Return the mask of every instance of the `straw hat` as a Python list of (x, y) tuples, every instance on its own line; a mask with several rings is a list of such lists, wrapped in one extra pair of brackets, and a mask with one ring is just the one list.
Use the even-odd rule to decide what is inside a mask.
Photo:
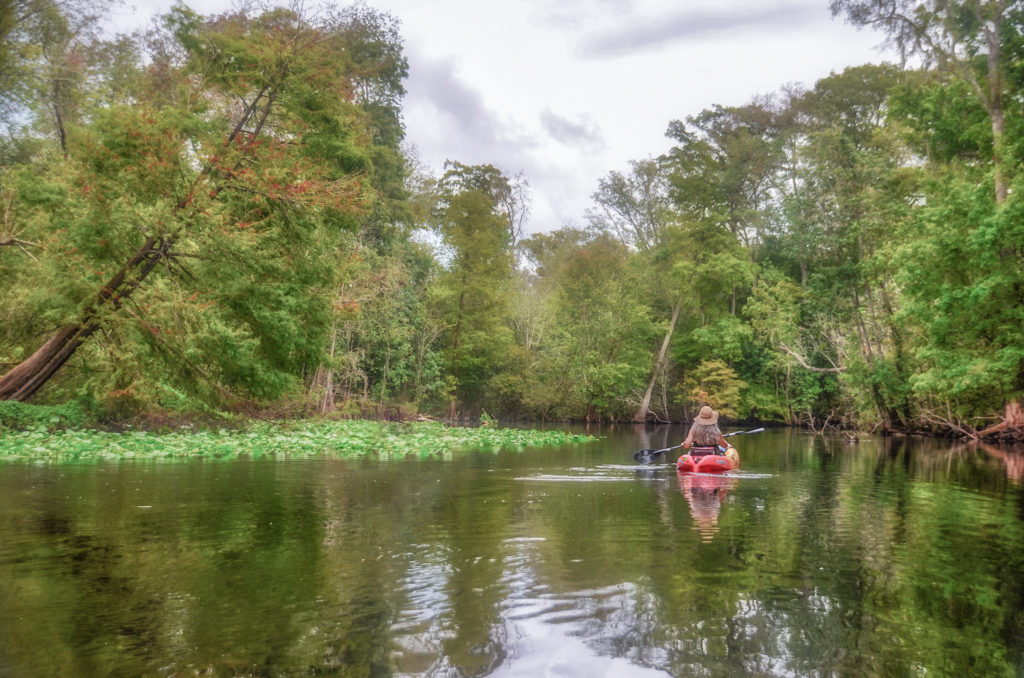
[(694, 420), (694, 424), (705, 425), (713, 425), (717, 424), (719, 416), (711, 407), (704, 405), (701, 409), (698, 415)]

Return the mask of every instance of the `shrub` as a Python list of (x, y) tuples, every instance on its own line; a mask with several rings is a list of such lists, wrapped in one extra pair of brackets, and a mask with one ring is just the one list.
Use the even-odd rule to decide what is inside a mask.
[(58, 405), (35, 405), (14, 401), (0, 401), (0, 424), (5, 428), (24, 430), (42, 427), (49, 429), (66, 428), (82, 428), (89, 424), (89, 418), (82, 404), (77, 401), (72, 401)]

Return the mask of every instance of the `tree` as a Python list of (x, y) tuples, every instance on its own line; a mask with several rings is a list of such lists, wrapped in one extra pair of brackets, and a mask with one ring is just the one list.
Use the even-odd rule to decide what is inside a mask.
[(738, 416), (740, 404), (740, 393), (746, 386), (735, 371), (720, 359), (704, 360), (696, 368), (683, 385), (685, 403), (696, 403), (709, 405), (723, 416), (733, 418)]
[(586, 211), (590, 227), (612, 234), (626, 244), (642, 251), (658, 246), (663, 241), (665, 229), (672, 219), (665, 174), (659, 162), (653, 159), (631, 161), (629, 173), (612, 172), (606, 177), (599, 180), (599, 187), (592, 197), (596, 204), (595, 209)]
[(445, 161), (445, 173), (441, 181), (442, 192), (449, 194), (455, 191), (479, 191), (494, 205), (494, 209), (506, 222), (508, 245), (514, 249), (523, 235), (523, 227), (529, 215), (531, 201), (528, 184), (521, 172), (510, 178), (492, 164), (468, 166), (456, 161)]
[[(941, 72), (968, 85), (988, 116), (991, 132), (990, 156), (995, 208), (997, 212), (1007, 204), (1010, 186), (1014, 183), (1017, 160), (1011, 140), (1007, 136), (1006, 84), (1008, 75), (1018, 76), (1023, 14), (1018, 3), (1001, 0), (966, 0), (959, 2), (924, 3), (907, 0), (833, 0), (831, 7), (834, 15), (843, 13), (854, 25), (879, 27), (905, 54), (922, 55), (927, 65), (934, 64)], [(1009, 431), (1024, 436), (1024, 409), (1021, 402), (1022, 384), (1003, 391), (1005, 400), (1003, 421), (994, 433)], [(1001, 242), (998, 266), (1003, 271), (1017, 270), (1021, 266), (1012, 246)], [(989, 230), (975, 220), (971, 226), (981, 233)], [(993, 215), (991, 223), (1006, 223), (1001, 216)], [(980, 260), (988, 257), (975, 251)]]
[(438, 396), (437, 340), (440, 332), (426, 305), (426, 289), (430, 282), (434, 259), (423, 255), (415, 243), (397, 242), (383, 255), (373, 247), (354, 242), (352, 237), (345, 245), (346, 255), (337, 261), (338, 277), (342, 281), (334, 304), (328, 356), (318, 370), (314, 382), (318, 398), (317, 410), (322, 414), (333, 411), (337, 399), (347, 411), (380, 412), (395, 402), (418, 405), (431, 396)]
[(667, 135), (677, 143), (665, 157), (671, 167), (670, 194), (676, 208), (684, 218), (692, 220), (716, 220), (731, 231), (749, 249), (751, 258), (755, 259), (772, 211), (778, 200), (778, 180), (790, 129), (785, 109), (779, 110), (776, 102), (768, 98), (742, 107), (715, 106), (687, 119), (670, 122)]
[[(744, 309), (744, 316), (748, 319), (757, 349), (745, 402), (745, 410), (757, 418), (779, 420), (797, 426), (804, 415), (812, 424), (819, 397), (823, 392), (834, 390), (834, 379), (828, 383), (821, 375), (837, 374), (847, 370), (845, 366), (818, 367), (807, 364), (804, 355), (812, 355), (817, 359), (830, 359), (833, 349), (843, 351), (844, 343), (833, 335), (840, 334), (838, 321), (832, 323), (832, 332), (824, 332), (820, 322), (812, 326), (817, 332), (809, 332), (802, 317), (808, 307), (807, 297), (809, 292), (773, 266), (763, 266)], [(814, 344), (815, 340), (828, 342), (825, 346)]]
[(366, 115), (367, 128), (371, 135), (370, 158), (372, 169), (368, 176), (377, 196), (360, 221), (361, 240), (374, 243), (383, 248), (406, 237), (412, 219), (408, 211), (407, 162), (402, 146), (405, 136), (402, 108), (405, 92), (404, 80), (408, 75), (408, 61), (404, 54), (398, 20), (360, 3), (341, 9), (331, 20), (343, 34), (347, 55), (351, 62), (350, 75), (353, 100)]
[(529, 293), (542, 297), (545, 318), (543, 335), (530, 349), (522, 395), (523, 404), (537, 415), (547, 418), (585, 417), (588, 421), (629, 418), (635, 405), (633, 395), (642, 385), (649, 359), (646, 347), (654, 335), (649, 309), (636, 292), (644, 274), (636, 265), (635, 253), (608, 234), (596, 234), (570, 228), (565, 228), (546, 234), (536, 234), (522, 242), (535, 274)]
[(450, 161), (439, 183), (438, 200), (434, 215), (437, 231), (448, 251), (449, 261), (434, 290), (434, 301), (447, 326), (445, 340), (447, 365), (452, 379), (449, 418), (457, 418), (460, 404), (479, 403), (485, 395), (487, 383), (495, 374), (512, 343), (512, 334), (508, 322), (508, 300), (513, 268), (512, 231), (508, 208), (511, 192), (510, 181), (494, 166), (469, 166)]
[[(904, 337), (895, 317), (900, 295), (887, 262), (893, 230), (907, 219), (918, 185), (906, 169), (914, 160), (886, 116), (889, 94), (901, 79), (896, 67), (870, 65), (851, 68), (818, 81), (813, 89), (794, 101), (804, 140), (799, 149), (801, 181), (784, 201), (792, 225), (784, 238), (790, 254), (799, 258), (801, 283), (808, 292), (803, 304), (805, 337), (796, 340), (822, 349), (809, 358), (798, 345), (779, 344), (776, 348), (792, 357), (803, 369), (820, 370), (819, 374), (845, 373), (849, 383), (867, 392), (866, 398), (887, 430), (908, 424), (911, 417), (907, 395), (907, 356)], [(835, 333), (836, 321), (850, 331)]]
[(86, 83), (99, 77), (106, 58), (100, 37), (100, 22), (113, 3), (105, 0), (9, 0), (0, 10), (0, 35), (3, 46), (0, 50), (0, 117), (4, 122), (5, 132), (10, 136), (21, 126), (33, 126), (55, 139), (61, 153), (66, 153), (68, 129), (83, 115), (83, 100), (89, 93)]
[[(258, 395), (280, 394), (290, 375), (298, 376), (323, 345), (332, 274), (327, 258), (333, 255), (332, 241), (370, 197), (362, 179), (368, 171), (364, 116), (352, 100), (351, 67), (343, 25), (277, 8), (257, 16), (233, 14), (206, 20), (178, 7), (165, 20), (181, 49), (145, 68), (146, 76), (159, 82), (162, 95), (102, 109), (69, 134), (68, 161), (54, 170), (49, 186), (69, 197), (56, 201), (42, 230), (59, 237), (48, 244), (50, 261), (73, 264), (59, 298), (48, 298), (46, 316), (26, 322), (59, 322), (60, 328), (37, 350), (0, 378), (0, 398), (24, 400), (36, 393), (94, 334), (136, 324), (175, 362), (193, 366), (210, 381), (254, 389)], [(144, 319), (149, 304), (167, 300), (149, 297), (145, 289), (154, 275), (169, 282), (153, 284), (154, 293), (185, 296), (211, 292), (212, 313), (198, 313), (190, 331), (204, 331), (210, 339), (202, 359), (166, 338), (164, 329)], [(202, 369), (198, 363), (215, 358), (217, 370)], [(17, 196), (27, 206), (38, 188)], [(262, 370), (244, 366), (251, 359), (264, 362)]]
[[(1024, 416), (1018, 407), (1024, 391), (1024, 294), (1024, 260), (1021, 201), (1017, 194), (1021, 181), (1016, 180), (1005, 204), (996, 209), (986, 187), (979, 187), (970, 177), (951, 170), (926, 186), (926, 201), (905, 229), (911, 234), (894, 254), (895, 275), (903, 288), (906, 324), (921, 339), (913, 346), (918, 365), (909, 381), (926, 425), (973, 435), (1014, 438), (1024, 437)], [(993, 422), (992, 413), (1002, 409), (1002, 420)]]
[[(655, 376), (667, 383), (666, 366), (674, 330), (684, 316), (684, 345), (673, 353), (678, 364), (701, 360), (691, 353), (696, 343), (688, 333), (717, 324), (721, 313), (736, 315), (742, 294), (754, 280), (753, 258), (761, 236), (763, 221), (773, 201), (773, 179), (782, 160), (780, 131), (775, 114), (765, 106), (754, 104), (747, 107), (728, 109), (716, 106), (684, 121), (671, 122), (667, 134), (677, 143), (661, 160), (675, 220), (650, 266), (666, 272), (662, 279), (671, 287), (674, 304), (655, 367)], [(653, 377), (634, 419), (641, 420), (647, 416), (643, 408), (653, 390)]]
[(1012, 168), (1006, 156), (1003, 71), (1008, 67), (1004, 62), (1003, 43), (1011, 11), (1016, 3), (1005, 0), (975, 0), (932, 2), (922, 2), (918, 0), (832, 0), (830, 7), (833, 15), (844, 14), (850, 22), (858, 26), (869, 26), (883, 30), (904, 56), (921, 55), (925, 60), (925, 65), (934, 64), (941, 70), (968, 83), (977, 98), (989, 115), (992, 134), (992, 161), (995, 199), (998, 204), (1006, 201)]
[[(667, 230), (674, 217), (668, 197), (668, 184), (664, 167), (658, 160), (631, 161), (629, 174), (614, 172), (599, 181), (599, 190), (592, 196), (598, 208), (588, 211), (587, 217), (592, 228), (614, 235), (624, 243), (647, 255), (657, 248), (663, 247)], [(681, 310), (682, 298), (672, 308), (670, 320), (651, 372), (647, 387), (632, 417), (635, 422), (645, 421), (651, 413), (651, 400), (658, 380), (664, 377), (669, 345)]]

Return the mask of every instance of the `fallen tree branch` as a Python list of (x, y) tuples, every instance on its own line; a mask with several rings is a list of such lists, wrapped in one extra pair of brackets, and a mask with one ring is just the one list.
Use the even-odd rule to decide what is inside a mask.
[(973, 427), (968, 423), (963, 421), (953, 413), (948, 403), (945, 403), (946, 413), (942, 414), (931, 409), (923, 409), (917, 417), (918, 423), (931, 428), (934, 432), (935, 428), (947, 430), (964, 438), (976, 439), (978, 435)]
[(1003, 438), (1024, 439), (1024, 409), (1018, 399), (1007, 403), (1003, 420), (977, 433), (976, 438)]

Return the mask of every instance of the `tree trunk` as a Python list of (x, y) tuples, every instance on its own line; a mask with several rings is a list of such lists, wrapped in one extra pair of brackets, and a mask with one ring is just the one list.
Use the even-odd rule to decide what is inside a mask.
[(1022, 407), (1022, 402), (1018, 399), (1007, 403), (1005, 407), (1004, 420), (1000, 423), (987, 428), (977, 434), (981, 438), (1003, 438), (1024, 439), (1024, 407)]
[(96, 299), (84, 311), (78, 322), (66, 325), (59, 329), (55, 335), (30, 356), (6, 373), (0, 380), (0, 400), (10, 400), (25, 401), (34, 395), (63, 365), (76, 351), (79, 346), (99, 328), (99, 314), (108, 306), (118, 307), (122, 301), (129, 297), (168, 253), (173, 241), (169, 239), (160, 242), (160, 247), (155, 247), (159, 239), (151, 235), (136, 252), (132, 259), (107, 282), (97, 295)]
[(664, 338), (646, 391), (636, 412), (633, 417), (633, 422), (640, 423), (645, 422), (650, 411), (650, 404), (657, 378), (664, 368), (667, 357), (667, 352), (681, 308), (683, 300), (681, 296), (673, 311), (670, 326)]
[[(317, 378), (314, 383), (317, 385), (322, 385), (322, 393), (318, 407), (318, 412), (321, 416), (329, 414), (335, 409), (334, 376), (334, 369), (321, 365), (318, 371)], [(329, 351), (329, 358), (333, 360), (336, 351), (337, 339), (337, 326), (338, 322), (335, 317), (332, 325), (331, 338), (331, 345)]]
[(885, 399), (875, 378), (875, 357), (870, 335), (864, 322), (861, 310), (861, 299), (858, 291), (854, 288), (853, 293), (856, 324), (861, 345), (861, 354), (864, 359), (869, 371), (871, 384), (870, 389), (877, 413), (882, 421), (883, 430), (888, 431), (894, 430), (894, 422), (897, 418), (894, 412)]
[(385, 359), (380, 382), (380, 397), (379, 404), (383, 407), (386, 398), (387, 386), (387, 382), (389, 377), (390, 365), (390, 359), (392, 355), (392, 350), (389, 344), (385, 355)]
[(1006, 404), (1005, 417), (1008, 425), (1016, 429), (1024, 430), (1024, 409), (1020, 400), (1016, 400)]
[[(888, 326), (890, 339), (893, 346), (894, 366), (901, 387), (907, 383), (908, 379), (906, 372), (906, 353), (902, 330), (895, 321), (895, 313), (891, 298), (883, 281), (880, 289), (882, 303), (886, 316), (886, 322)], [(902, 423), (904, 427), (912, 418), (909, 400), (904, 391), (899, 397), (898, 408), (902, 418)]]
[(30, 397), (73, 355), (79, 345), (97, 329), (96, 325), (69, 324), (63, 327), (49, 340), (29, 357), (7, 372), (0, 380), (0, 400), (10, 400), (25, 401)]
[(322, 416), (329, 414), (335, 409), (334, 392), (334, 382), (333, 384), (334, 371), (330, 369), (325, 369), (323, 376), (323, 380), (322, 397), (318, 409), (318, 413)]
[[(58, 139), (63, 158), (67, 158), (67, 134), (63, 119), (59, 105), (55, 102), (53, 106), (54, 119), (55, 125), (57, 129)], [(56, 99), (56, 91), (54, 94)]]
[(1008, 179), (1005, 172), (1004, 146), (1005, 120), (1002, 99), (1000, 71), (1002, 8), (992, 19), (992, 27), (983, 22), (985, 36), (988, 49), (987, 64), (988, 88), (987, 105), (993, 137), (993, 167), (996, 204), (1004, 204), (1008, 194)]

